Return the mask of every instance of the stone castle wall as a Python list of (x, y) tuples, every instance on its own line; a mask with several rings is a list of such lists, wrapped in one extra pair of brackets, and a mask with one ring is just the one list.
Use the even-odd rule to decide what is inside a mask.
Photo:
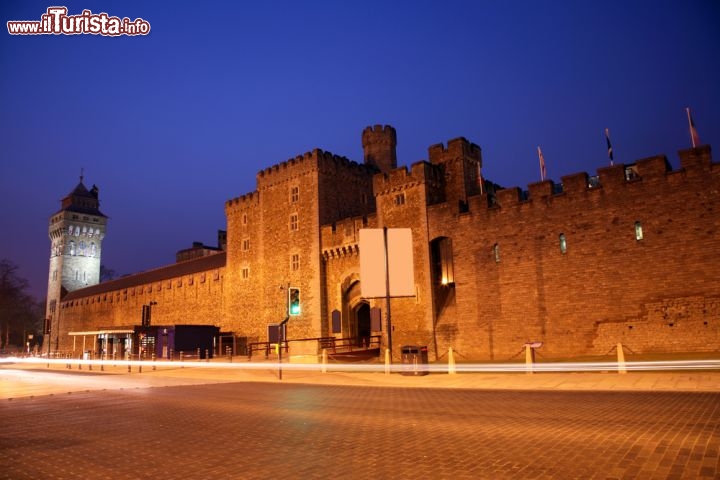
[[(635, 352), (709, 351), (720, 348), (720, 302), (716, 288), (720, 280), (720, 165), (712, 163), (708, 146), (680, 152), (681, 168), (673, 172), (664, 156), (643, 159), (630, 166), (620, 165), (599, 169), (597, 182), (584, 173), (563, 176), (561, 189), (550, 180), (529, 185), (527, 193), (518, 188), (480, 193), (478, 169), (482, 162), (480, 148), (461, 138), (430, 147), (429, 161), (381, 172), (373, 164), (362, 165), (317, 149), (257, 173), (257, 190), (226, 202), (227, 238), (226, 263), (206, 270), (122, 288), (104, 285), (106, 292), (94, 295), (92, 287), (71, 293), (61, 304), (61, 331), (76, 331), (139, 324), (142, 305), (154, 300), (153, 324), (194, 323), (215, 325), (250, 342), (267, 340), (267, 324), (280, 322), (287, 314), (287, 287), (300, 288), (302, 312), (288, 323), (289, 338), (330, 336), (332, 311), (341, 312), (342, 337), (357, 335), (353, 309), (362, 301), (382, 310), (385, 331), (385, 300), (359, 298), (359, 230), (363, 228), (412, 228), (416, 295), (391, 301), (394, 353), (404, 344), (429, 345), (432, 358), (440, 358), (452, 346), (461, 360), (514, 358), (527, 341), (543, 341), (542, 356), (555, 357), (606, 353), (619, 341)], [(392, 134), (392, 138), (366, 149), (386, 168), (394, 157), (377, 146), (394, 147), (394, 130), (372, 128), (372, 135)], [(435, 247), (441, 243), (451, 252), (452, 276), (447, 283), (436, 274), (439, 262)], [(636, 224), (642, 228), (642, 238), (636, 238)]]
[[(482, 358), (506, 359), (516, 355), (526, 341), (543, 341), (542, 354), (556, 356), (605, 353), (619, 341), (634, 351), (710, 351), (719, 348), (717, 286), (720, 279), (719, 217), (720, 166), (711, 163), (709, 149), (681, 152), (681, 170), (671, 172), (664, 156), (637, 161), (634, 178), (626, 179), (624, 165), (599, 169), (600, 187), (590, 188), (586, 174), (563, 177), (564, 192), (554, 195), (551, 181), (530, 185), (527, 200), (517, 188), (500, 191), (491, 208), (485, 195), (473, 197), (467, 214), (453, 215), (447, 204), (430, 207), (431, 238), (442, 234), (453, 238), (456, 283), (454, 304), (439, 315), (437, 341)], [(678, 321), (668, 320), (657, 312), (675, 310)], [(567, 250), (563, 253), (560, 247), (560, 234), (565, 236)], [(636, 221), (642, 228), (642, 239), (636, 239)], [(497, 244), (499, 258), (494, 257)]]
[[(72, 348), (73, 339), (67, 335), (70, 331), (76, 332), (128, 328), (141, 324), (142, 306), (157, 302), (152, 308), (152, 325), (198, 324), (223, 325), (224, 308), (222, 291), (224, 286), (224, 267), (216, 267), (208, 270), (137, 283), (130, 286), (122, 286), (127, 279), (120, 279), (69, 294), (60, 305), (60, 350), (68, 350)], [(149, 271), (140, 274), (148, 277), (163, 276), (160, 272)], [(96, 294), (92, 291), (105, 290)]]

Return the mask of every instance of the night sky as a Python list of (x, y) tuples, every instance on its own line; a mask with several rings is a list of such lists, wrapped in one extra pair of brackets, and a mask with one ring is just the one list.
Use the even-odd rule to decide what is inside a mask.
[[(215, 246), (217, 230), (225, 228), (224, 201), (254, 190), (257, 171), (317, 147), (362, 162), (361, 130), (371, 124), (391, 124), (397, 129), (399, 165), (427, 159), (427, 147), (462, 135), (483, 148), (483, 177), (505, 186), (525, 186), (540, 179), (536, 146), (542, 147), (550, 180), (581, 171), (592, 173), (609, 164), (603, 130), (609, 127), (616, 163), (627, 163), (663, 152), (678, 169), (677, 150), (691, 147), (685, 107), (690, 106), (702, 142), (713, 145), (720, 160), (720, 1), (479, 1), (175, 2), (124, 1), (40, 2), (2, 1), (3, 32), (0, 49), (0, 257), (14, 261), (38, 298), (46, 295), (49, 253), (48, 218), (60, 208), (59, 201), (77, 185), (83, 167), (86, 187), (99, 186), (101, 209), (109, 218), (101, 263), (123, 275), (174, 263), (176, 251), (199, 241)], [(6, 21), (39, 20), (48, 7), (60, 4), (76, 15), (85, 10), (149, 22), (152, 30), (148, 36), (51, 35), (23, 36), (7, 34)]]

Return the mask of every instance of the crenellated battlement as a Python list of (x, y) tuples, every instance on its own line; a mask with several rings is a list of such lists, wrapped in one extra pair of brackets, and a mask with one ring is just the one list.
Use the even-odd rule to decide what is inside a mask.
[(442, 143), (431, 145), (428, 149), (429, 162), (433, 164), (438, 164), (455, 159), (467, 157), (481, 162), (481, 150), (479, 146), (469, 141), (463, 137), (458, 137), (447, 141), (447, 149)]
[(386, 173), (397, 168), (397, 156), (396, 151), (397, 141), (397, 137), (395, 129), (388, 125), (375, 125), (366, 127), (362, 133), (361, 139), (364, 155), (364, 163), (375, 167), (379, 170)]
[(381, 142), (386, 143), (391, 141), (394, 145), (397, 140), (396, 131), (391, 125), (375, 125), (373, 126), (369, 126), (362, 130), (362, 142), (364, 146), (366, 143)]
[(335, 155), (329, 152), (319, 151), (323, 153), (318, 155), (318, 165), (321, 170), (328, 171), (346, 170), (351, 173), (365, 175), (373, 175), (378, 172), (376, 166), (359, 163), (342, 156)]
[(259, 190), (306, 174), (320, 170), (326, 170), (335, 171), (342, 169), (355, 173), (371, 175), (378, 171), (374, 166), (360, 164), (343, 156), (336, 155), (318, 148), (312, 150), (262, 170), (257, 173), (257, 184)]
[(226, 212), (230, 209), (239, 208), (255, 207), (259, 205), (260, 201), (260, 197), (259, 192), (255, 191), (230, 199), (225, 202), (225, 206)]
[(404, 166), (393, 170), (387, 173), (376, 175), (373, 179), (373, 187), (376, 196), (427, 183), (434, 183), (441, 180), (441, 172), (432, 165), (424, 161), (420, 161), (412, 164), (410, 171)]
[(529, 184), (527, 190), (523, 190), (518, 187), (512, 187), (497, 191), (489, 205), (505, 207), (520, 203), (555, 196), (566, 195), (573, 195), (592, 190), (601, 190), (608, 193), (619, 191), (626, 188), (631, 188), (633, 184), (647, 185), (665, 178), (669, 175), (683, 173), (691, 176), (695, 174), (720, 173), (720, 164), (712, 162), (710, 146), (702, 146), (697, 148), (679, 151), (681, 170), (673, 170), (670, 163), (665, 155), (657, 155), (641, 159), (632, 164), (618, 164), (596, 169), (597, 176), (592, 177), (584, 172), (563, 176), (560, 185), (549, 180)]
[(277, 176), (286, 173), (288, 169), (307, 168), (313, 168), (316, 164), (317, 157), (325, 154), (326, 153), (319, 149), (315, 149), (289, 159), (283, 162), (278, 163), (259, 171), (256, 176), (258, 183), (262, 181), (270, 181), (268, 177)]
[(335, 257), (356, 253), (359, 240), (359, 230), (363, 228), (376, 228), (377, 224), (377, 216), (374, 214), (367, 216), (360, 216), (347, 218), (329, 225), (323, 225), (321, 228), (321, 249), (326, 258)]

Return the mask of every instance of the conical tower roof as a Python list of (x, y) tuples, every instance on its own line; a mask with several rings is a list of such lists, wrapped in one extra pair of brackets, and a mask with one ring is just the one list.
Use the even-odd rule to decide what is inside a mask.
[(61, 200), (61, 211), (67, 211), (97, 216), (106, 217), (99, 209), (99, 190), (97, 186), (93, 185), (89, 191), (83, 183), (83, 178), (81, 175), (80, 181), (72, 191)]

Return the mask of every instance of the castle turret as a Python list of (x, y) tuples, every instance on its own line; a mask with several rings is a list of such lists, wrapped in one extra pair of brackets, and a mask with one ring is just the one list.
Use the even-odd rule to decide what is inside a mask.
[(460, 137), (448, 141), (446, 149), (441, 143), (429, 147), (429, 159), (431, 164), (440, 166), (444, 171), (446, 200), (453, 205), (457, 205), (460, 211), (466, 211), (468, 207), (468, 197), (481, 193), (480, 184), (480, 170), (482, 166), (482, 159), (480, 147), (464, 138)]
[(46, 327), (56, 344), (58, 339), (58, 327), (57, 323), (59, 302), (67, 292), (99, 283), (100, 279), (101, 245), (105, 235), (107, 218), (99, 209), (99, 201), (98, 188), (94, 185), (89, 191), (85, 186), (81, 175), (80, 182), (61, 202), (61, 209), (50, 217), (48, 231), (51, 243), (46, 313)]
[(364, 154), (364, 160), (365, 164), (373, 165), (381, 171), (385, 173), (397, 168), (397, 164), (396, 147), (397, 143), (396, 132), (394, 128), (390, 126), (376, 125), (372, 127), (366, 127), (362, 133), (362, 143)]

